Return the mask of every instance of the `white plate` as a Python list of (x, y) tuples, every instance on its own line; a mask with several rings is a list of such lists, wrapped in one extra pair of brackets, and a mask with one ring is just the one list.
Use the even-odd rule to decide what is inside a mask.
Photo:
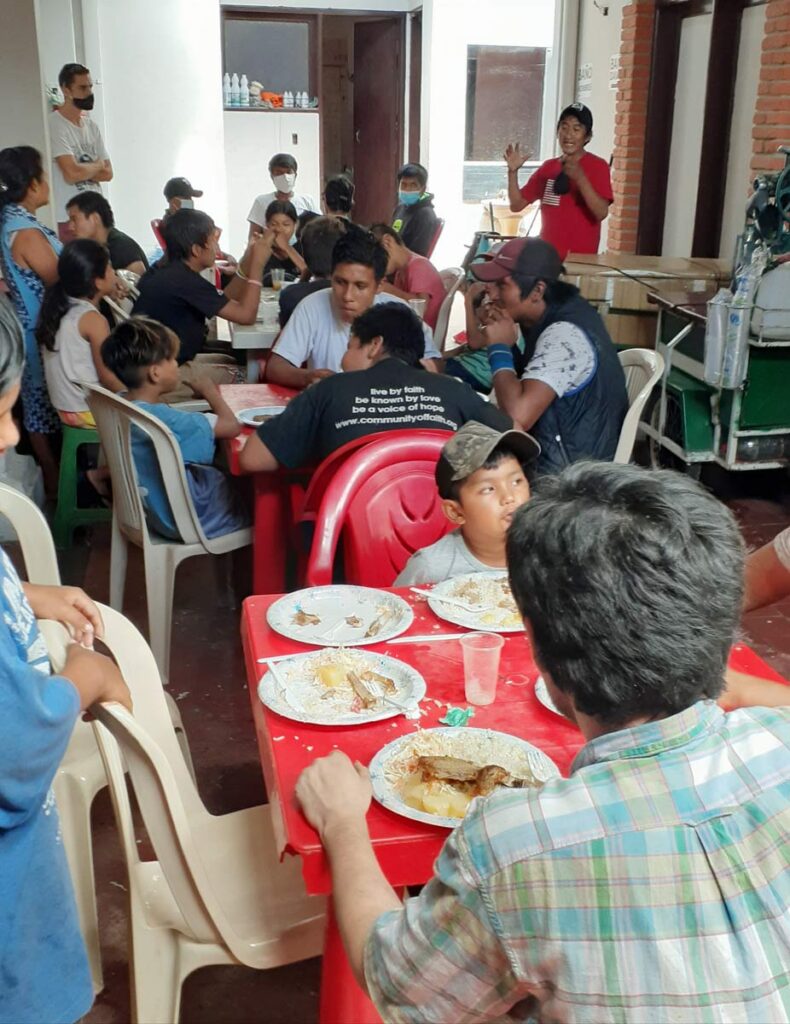
[[(410, 605), (400, 597), (378, 589), (347, 585), (331, 585), (306, 589), (285, 595), (273, 603), (267, 611), (267, 622), (272, 629), (290, 639), (323, 647), (362, 646), (377, 644), (403, 633), (411, 626), (414, 616)], [(316, 624), (298, 625), (293, 620), (299, 611), (318, 616), (321, 621)], [(364, 636), (372, 624), (384, 615), (378, 632), (369, 637)], [(360, 624), (355, 626), (349, 619), (357, 619)]]
[(541, 704), (550, 711), (564, 718), (561, 711), (557, 708), (548, 692), (546, 684), (542, 676), (538, 676), (535, 685), (535, 695)]
[(261, 424), (254, 417), (264, 415), (270, 417), (274, 417), (279, 415), (285, 411), (286, 405), (271, 406), (257, 407), (241, 410), (236, 414), (236, 418), (245, 425), (257, 428)]
[(560, 774), (554, 762), (537, 747), (518, 737), (497, 731), (484, 729), (448, 727), (422, 730), (398, 737), (380, 750), (370, 762), (369, 769), (374, 796), (382, 805), (406, 818), (442, 827), (455, 828), (463, 819), (432, 814), (409, 806), (401, 798), (393, 772), (397, 772), (399, 759), (421, 754), (441, 754), (479, 761), (481, 765), (495, 763), (512, 772), (524, 758), (530, 771), (542, 783)]
[[(498, 582), (502, 580), (507, 581), (507, 571), (492, 571), (466, 574), (442, 581), (433, 587), (432, 596), (428, 598), (429, 607), (439, 617), (449, 622), (476, 630), (505, 633), (514, 633), (523, 632), (524, 626), (519, 613), (496, 607), (496, 603), (502, 596), (499, 592)], [(470, 584), (476, 584), (481, 592), (489, 591), (490, 601), (483, 593), (479, 611), (468, 611), (456, 605), (442, 602), (441, 595), (478, 604), (466, 594), (458, 592)]]
[(258, 686), (259, 697), (263, 704), (280, 715), (296, 721), (314, 724), (335, 726), (363, 724), (391, 718), (405, 712), (401, 709), (380, 699), (369, 709), (351, 710), (354, 703), (353, 691), (346, 687), (327, 691), (315, 676), (315, 668), (326, 662), (340, 659), (351, 668), (358, 667), (359, 671), (372, 670), (393, 680), (397, 691), (391, 695), (393, 700), (412, 709), (425, 696), (426, 685), (422, 676), (409, 665), (390, 657), (363, 650), (339, 650), (331, 648), (325, 650), (296, 655), (291, 659), (279, 662), (263, 676)]

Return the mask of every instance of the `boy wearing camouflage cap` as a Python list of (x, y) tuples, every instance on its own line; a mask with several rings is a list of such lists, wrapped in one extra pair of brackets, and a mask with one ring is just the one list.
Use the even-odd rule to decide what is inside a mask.
[(537, 459), (541, 448), (530, 435), (517, 430), (501, 432), (475, 421), (468, 421), (443, 447), (436, 469), (436, 481), (445, 516), (457, 528), (433, 544), (415, 553), (395, 581), (395, 586), (435, 583), (461, 574), (506, 568), (505, 539), (514, 511), (529, 499), (530, 492), (526, 469)]

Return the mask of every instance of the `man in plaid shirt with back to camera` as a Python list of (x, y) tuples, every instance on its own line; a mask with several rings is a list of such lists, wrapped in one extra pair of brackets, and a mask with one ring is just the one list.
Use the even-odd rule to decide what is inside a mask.
[(371, 793), (367, 772), (338, 751), (315, 762), (301, 776), (296, 791), (308, 820), (318, 829), (331, 863), (337, 920), (355, 974), (387, 1021), (477, 1022), (498, 1019), (644, 1024), (764, 1023), (790, 1020), (790, 708), (748, 708), (725, 714), (716, 703), (740, 614), (743, 592), (743, 542), (730, 511), (682, 475), (602, 463), (579, 463), (539, 483), (536, 495), (517, 511), (507, 539), (511, 585), (550, 695), (559, 709), (578, 725), (587, 742), (572, 764), (570, 778), (548, 781), (541, 789), (500, 790), (476, 802), (442, 848), (432, 880), (403, 906), (379, 869), (364, 823)]

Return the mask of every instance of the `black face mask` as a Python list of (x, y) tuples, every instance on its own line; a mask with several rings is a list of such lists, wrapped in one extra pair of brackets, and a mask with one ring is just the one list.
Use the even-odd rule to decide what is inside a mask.
[(94, 94), (90, 94), (89, 96), (81, 98), (74, 98), (73, 101), (74, 105), (79, 109), (85, 111), (89, 111), (94, 108), (95, 98)]
[(566, 173), (563, 169), (557, 176), (555, 180), (554, 179), (553, 189), (556, 195), (563, 195), (568, 193), (570, 188), (570, 182)]

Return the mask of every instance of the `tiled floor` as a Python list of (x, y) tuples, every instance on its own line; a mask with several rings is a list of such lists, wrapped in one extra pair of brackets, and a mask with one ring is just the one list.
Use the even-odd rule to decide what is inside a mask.
[[(251, 806), (265, 799), (255, 742), (238, 632), (239, 612), (231, 592), (229, 575), (208, 558), (189, 560), (178, 573), (175, 604), (171, 691), (179, 702), (191, 746), (201, 794), (211, 812), (220, 813)], [(207, 968), (193, 975), (184, 986), (181, 1019), (188, 1024), (262, 1021), (307, 1023), (316, 1020), (320, 962), (316, 960), (265, 973), (231, 967)], [(129, 1020), (129, 1005), (125, 893), (126, 880), (106, 789), (94, 803), (94, 839), (106, 985), (85, 1021), (94, 1024), (120, 1024)], [(737, 481), (738, 495), (729, 500), (752, 547), (765, 542), (790, 521), (790, 487), (776, 475)], [(104, 526), (68, 552), (61, 562), (64, 581), (81, 585), (97, 599), (107, 601), (109, 532)], [(744, 636), (768, 662), (790, 678), (790, 600), (768, 610), (749, 615), (744, 622)], [(134, 552), (130, 560), (126, 613), (145, 631), (145, 601), (141, 559)]]

